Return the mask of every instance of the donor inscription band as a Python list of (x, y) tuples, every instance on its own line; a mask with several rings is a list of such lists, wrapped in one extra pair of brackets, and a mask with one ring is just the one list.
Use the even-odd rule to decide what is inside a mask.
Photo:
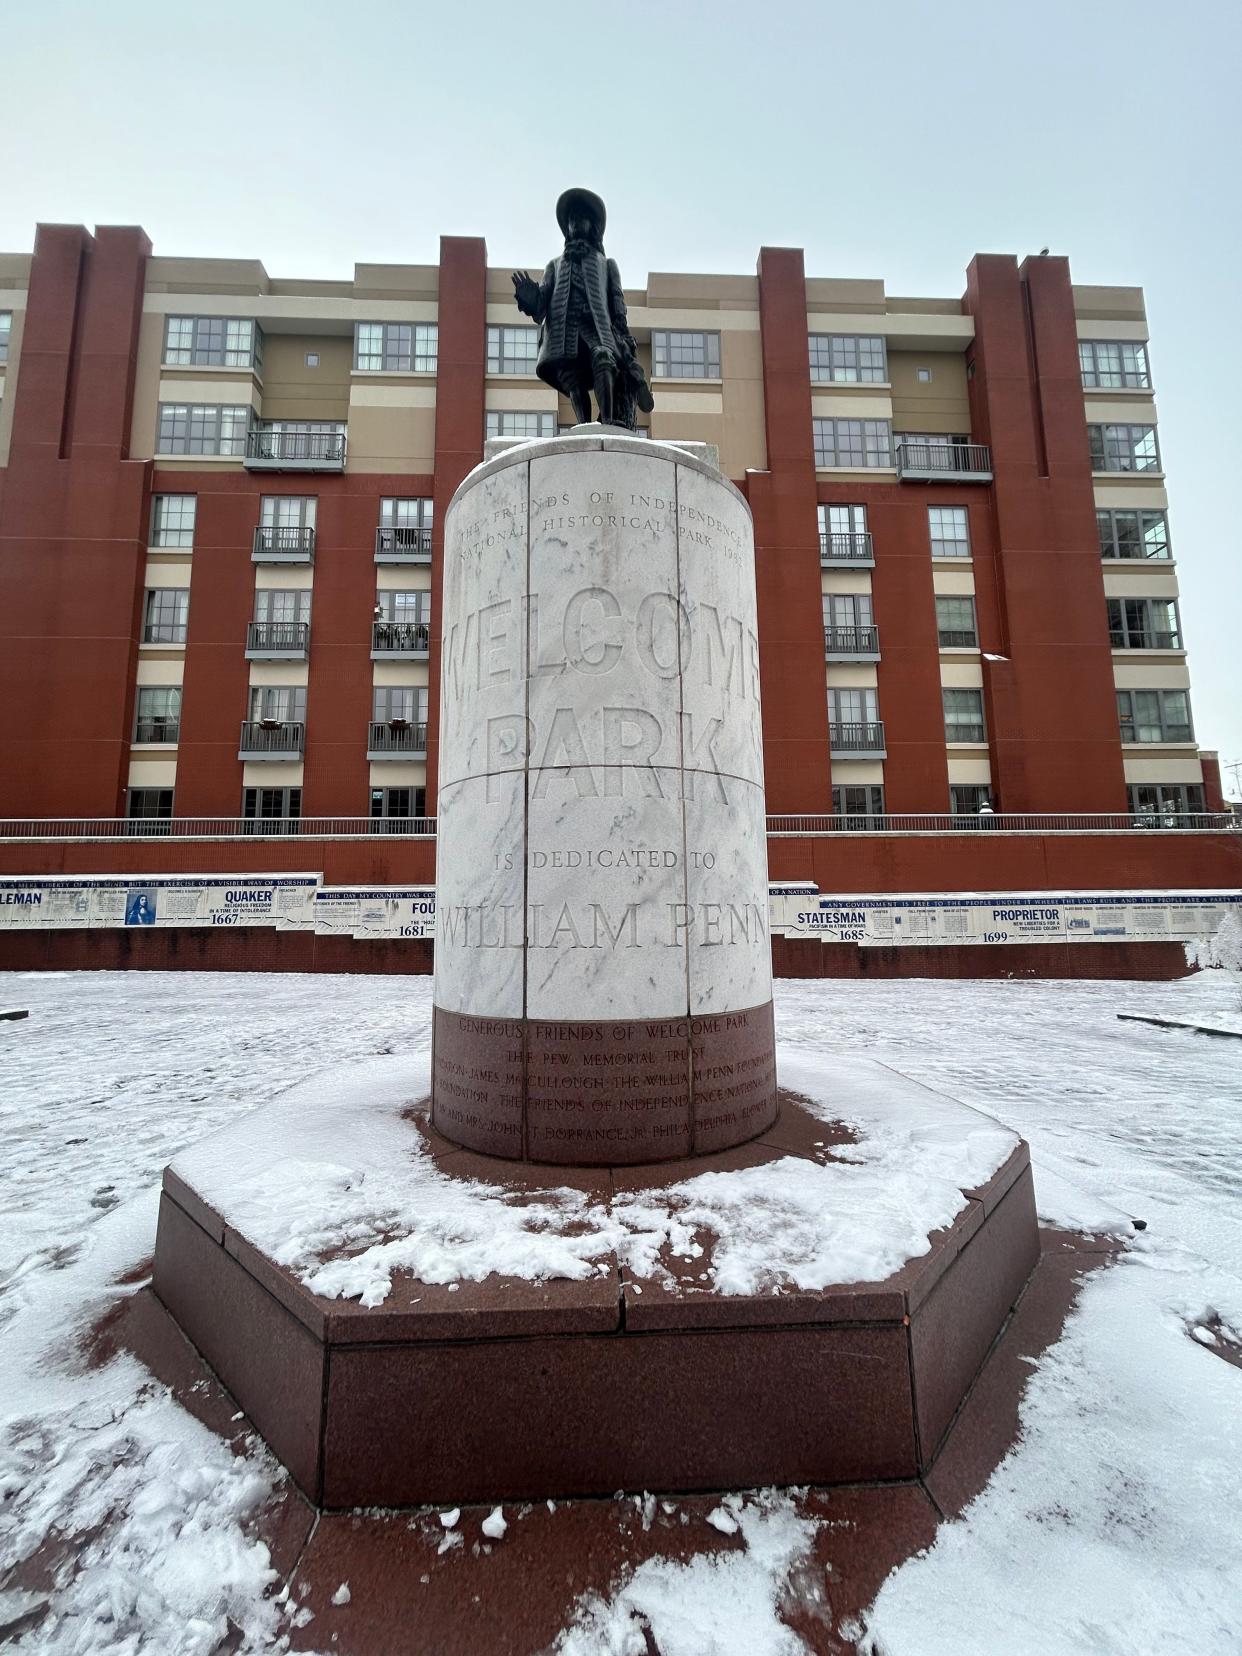
[(433, 1087), (433, 1123), (448, 1139), (487, 1154), (565, 1164), (645, 1163), (720, 1151), (765, 1131), (776, 1112), (753, 535), (747, 504), (702, 453), (593, 426), (561, 439), (523, 443), (487, 460), (462, 483), (446, 516), (443, 584)]

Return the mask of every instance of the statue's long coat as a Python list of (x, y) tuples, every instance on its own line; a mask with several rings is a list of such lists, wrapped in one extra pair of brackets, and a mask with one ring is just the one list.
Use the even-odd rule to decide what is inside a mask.
[[(537, 375), (548, 383), (559, 386), (558, 369), (577, 359), (577, 339), (566, 340), (566, 325), (571, 283), (570, 263), (563, 254), (548, 263), (541, 282), (535, 320), (540, 323)], [(614, 309), (624, 316), (625, 309), (619, 269), (615, 261), (598, 251), (592, 251), (582, 258), (581, 265), (585, 294), (600, 344), (620, 356), (613, 326)]]

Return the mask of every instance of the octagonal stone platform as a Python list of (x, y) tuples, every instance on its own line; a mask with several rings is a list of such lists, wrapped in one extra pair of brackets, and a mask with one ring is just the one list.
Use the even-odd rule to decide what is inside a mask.
[[(270, 1145), (270, 1105), (185, 1153), (165, 1173), (154, 1275), (155, 1291), (311, 1500), (324, 1509), (603, 1495), (615, 1492), (907, 1480), (926, 1474), (1036, 1263), (1039, 1248), (1028, 1148), (1012, 1134), (991, 1177), (964, 1192), (957, 1215), (886, 1280), (732, 1295), (703, 1285), (712, 1237), (698, 1260), (663, 1258), (664, 1273), (637, 1279), (611, 1257), (583, 1281), (507, 1277), (434, 1284), (397, 1272), (382, 1305), (321, 1297), (246, 1235), (247, 1221), (232, 1222), (228, 1190)], [(728, 1174), (789, 1158), (820, 1165), (859, 1158), (853, 1131), (812, 1114), (798, 1098), (783, 1092), (780, 1119), (761, 1139), (716, 1157), (650, 1168), (571, 1170), (502, 1163), (456, 1147), (428, 1126), (425, 1099), (405, 1101), (400, 1118), (414, 1151), (450, 1181), (478, 1181), (520, 1203), (568, 1187), (604, 1204), (624, 1192), (651, 1191), (712, 1170)], [(998, 1125), (891, 1072), (882, 1072), (909, 1102), (930, 1101), (937, 1140)], [(307, 1115), (307, 1143), (323, 1155), (323, 1110)], [(350, 1122), (342, 1118), (340, 1154), (349, 1155)]]

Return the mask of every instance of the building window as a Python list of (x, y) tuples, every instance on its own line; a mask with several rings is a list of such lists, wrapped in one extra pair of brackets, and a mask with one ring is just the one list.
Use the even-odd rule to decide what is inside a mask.
[(355, 330), (354, 368), (359, 371), (381, 371), (415, 373), (435, 373), (437, 369), (438, 324), (382, 323), (357, 323)]
[(173, 788), (129, 788), (127, 795), (127, 817), (132, 820), (166, 820), (171, 818), (173, 813)]
[(185, 643), (188, 613), (189, 591), (184, 588), (148, 589), (145, 596), (143, 639), (144, 644), (180, 645)]
[(916, 369), (916, 379), (918, 383), (931, 383), (933, 378), (933, 374), (931, 369), (926, 367), (920, 367)]
[(154, 495), (152, 503), (150, 542), (151, 547), (189, 547), (193, 545), (196, 510), (196, 495)]
[(242, 817), (255, 826), (250, 831), (295, 833), (301, 816), (301, 786), (279, 788), (266, 788), (250, 787), (243, 790)]
[(717, 379), (721, 377), (720, 355), (720, 336), (718, 332), (654, 330), (652, 334), (653, 362), (653, 378)]
[(969, 558), (971, 554), (969, 531), (968, 509), (964, 507), (928, 507), (928, 514), (931, 554), (933, 558)]
[(164, 363), (168, 365), (195, 366), (261, 367), (262, 345), (261, 331), (253, 320), (216, 317), (170, 317), (166, 319)]
[[(1204, 790), (1201, 784), (1167, 784), (1137, 784), (1128, 786), (1129, 809), (1135, 816), (1156, 818), (1159, 826), (1159, 818), (1173, 818), (1204, 812)], [(1176, 821), (1169, 821), (1168, 826), (1177, 826)]]
[(1188, 743), (1193, 741), (1189, 696), (1187, 690), (1125, 690), (1116, 692), (1122, 743)]
[(305, 366), (308, 368), (317, 368), (320, 364), (320, 354), (316, 351), (307, 351), (305, 354)]
[(843, 336), (811, 334), (808, 340), (811, 378), (813, 382), (882, 383), (887, 381), (886, 349), (884, 338), (875, 336)]
[(174, 743), (178, 742), (181, 702), (181, 688), (177, 686), (161, 687), (139, 687), (136, 698), (135, 743)]
[(253, 620), (258, 623), (301, 625), (309, 624), (311, 611), (311, 593), (309, 589), (258, 589), (255, 594)]
[(173, 454), (243, 456), (251, 418), (249, 406), (187, 405), (160, 405), (159, 411), (157, 454)]
[(1112, 649), (1181, 649), (1180, 627), (1176, 601), (1161, 599), (1124, 599), (1110, 598), (1106, 600), (1111, 645)]
[(316, 523), (317, 497), (311, 496), (280, 495), (262, 497), (260, 523), (262, 528), (296, 530), (314, 530)]
[(373, 691), (373, 722), (388, 724), (395, 722), (424, 727), (427, 721), (428, 691), (427, 686), (376, 686)]
[(408, 829), (412, 824), (412, 820), (425, 818), (425, 805), (426, 791), (424, 787), (388, 787), (370, 789), (370, 817), (378, 824), (383, 824), (387, 832), (400, 831), (403, 825)]
[(382, 590), (377, 593), (376, 620), (398, 624), (425, 625), (430, 621), (430, 592), (425, 590)]
[(520, 325), (488, 326), (487, 333), (487, 372), (492, 375), (535, 376), (538, 351), (538, 331), (535, 327)]
[(485, 432), (486, 437), (548, 438), (554, 436), (556, 421), (554, 412), (516, 411), (499, 411), (493, 410), (486, 413)]
[(875, 630), (871, 594), (823, 594), (822, 603), (826, 653), (831, 654), (878, 655), (878, 637)]
[(12, 325), (12, 312), (4, 309), (0, 314), (0, 363), (7, 363), (8, 359)]
[(401, 498), (381, 498), (379, 524), (381, 528), (404, 530), (422, 530), (430, 533), (433, 523), (433, 501), (431, 497), (413, 497)]
[(834, 815), (847, 819), (858, 819), (858, 826), (864, 826), (884, 815), (884, 791), (881, 785), (863, 786), (833, 786), (832, 791), (832, 807)]
[(306, 716), (306, 686), (251, 686), (249, 702), (249, 721), (255, 723), (288, 724), (304, 724)]
[(986, 739), (984, 722), (982, 690), (970, 688), (942, 688), (945, 728), (945, 738), (947, 743), (981, 743)]
[(1169, 559), (1171, 555), (1166, 514), (1159, 510), (1097, 510), (1096, 516), (1102, 557), (1113, 559)]
[(943, 648), (978, 648), (978, 643), (975, 604), (973, 596), (947, 596), (937, 595), (935, 599), (939, 645)]
[(1145, 345), (1141, 342), (1118, 342), (1082, 340), (1078, 343), (1083, 386), (1087, 388), (1134, 388), (1149, 389), (1151, 384)]
[(953, 816), (976, 816), (984, 804), (992, 805), (990, 786), (979, 784), (950, 784), (950, 811)]
[(873, 724), (878, 722), (878, 691), (874, 688), (856, 688), (852, 689), (833, 689), (829, 692), (830, 720), (833, 725), (848, 725)]
[(836, 467), (858, 469), (893, 466), (891, 422), (882, 420), (814, 419), (813, 424), (815, 463), (817, 467)]
[(1088, 429), (1092, 470), (1096, 472), (1133, 472), (1160, 471), (1161, 467), (1156, 428), (1149, 425), (1107, 424), (1090, 424)]

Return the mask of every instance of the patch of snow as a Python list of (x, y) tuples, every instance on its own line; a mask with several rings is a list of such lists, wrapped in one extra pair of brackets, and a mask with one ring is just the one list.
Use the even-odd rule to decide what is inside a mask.
[(503, 1538), (508, 1526), (503, 1514), (503, 1508), (497, 1505), (482, 1522), (481, 1528), (484, 1535), (493, 1540), (499, 1540)]
[(439, 1514), (440, 1523), (447, 1531), (456, 1527), (460, 1519), (460, 1508), (455, 1507)]
[(707, 1522), (722, 1533), (728, 1535), (734, 1534), (738, 1531), (739, 1525), (737, 1517), (726, 1506), (720, 1505), (713, 1509), (707, 1516)]
[(1242, 1642), (1242, 1536), (1236, 1494), (1242, 1482), (1242, 1374), (1187, 1336), (1186, 1325), (1213, 1307), (1229, 1318), (1242, 1318), (1242, 1281), (1211, 1270), (1186, 1251), (1142, 1237), (1109, 1269), (1090, 1279), (1062, 1339), (1039, 1359), (1022, 1401), (1020, 1441), (960, 1521), (942, 1526), (931, 1550), (891, 1574), (863, 1622), (872, 1656), (994, 1656), (997, 1651), (1055, 1652), (1057, 1656), (1123, 1656), (1193, 1648), (1197, 1656), (1235, 1656)]
[(725, 1173), (709, 1172), (660, 1188), (618, 1194), (606, 1202), (567, 1187), (535, 1198), (443, 1174), (401, 1112), (429, 1086), (428, 1055), (380, 1058), (330, 1072), (200, 1142), (173, 1163), (180, 1176), (245, 1236), (324, 1298), (353, 1298), (370, 1307), (387, 1299), (395, 1270), (432, 1284), (478, 1281), (493, 1273), (532, 1280), (589, 1278), (618, 1257), (633, 1277), (669, 1277), (658, 1257), (665, 1246), (682, 1259), (700, 1255), (700, 1231), (715, 1239), (707, 1281), (720, 1294), (772, 1293), (789, 1284), (808, 1291), (836, 1282), (882, 1280), (928, 1250), (930, 1233), (949, 1224), (965, 1205), (964, 1189), (984, 1182), (1011, 1153), (1017, 1138), (1000, 1123), (867, 1059), (834, 1057), (788, 1048), (780, 1053), (780, 1076), (822, 1120), (845, 1119), (859, 1136), (825, 1164), (793, 1158)]
[(805, 1656), (806, 1645), (780, 1618), (780, 1609), (788, 1594), (791, 1576), (807, 1559), (819, 1525), (798, 1514), (788, 1494), (767, 1492), (737, 1503), (737, 1523), (746, 1545), (723, 1552), (700, 1554), (684, 1563), (658, 1558), (646, 1560), (606, 1598), (598, 1593), (585, 1594), (553, 1648), (556, 1656), (642, 1656), (649, 1647), (645, 1630), (662, 1656)]
[(350, 1603), (352, 1597), (348, 1581), (343, 1581), (331, 1596), (331, 1603), (335, 1606), (343, 1606)]

